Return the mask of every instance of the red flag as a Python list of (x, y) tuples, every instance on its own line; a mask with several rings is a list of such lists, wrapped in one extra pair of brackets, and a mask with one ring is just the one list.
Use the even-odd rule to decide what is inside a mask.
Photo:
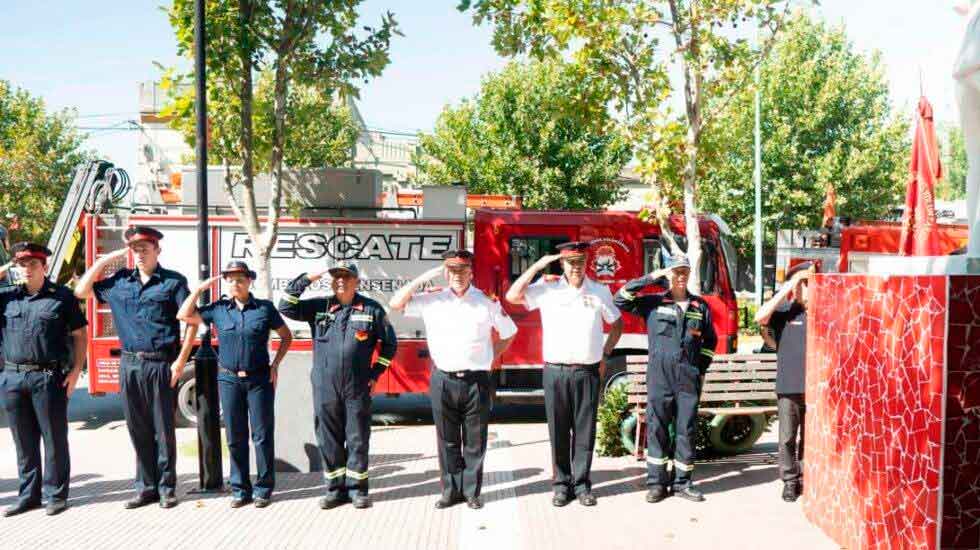
[(912, 148), (912, 156), (910, 164), (910, 177), (908, 182), (905, 209), (903, 215), (899, 252), (902, 255), (937, 256), (941, 254), (936, 224), (934, 197), (935, 184), (942, 178), (942, 171), (934, 126), (932, 106), (924, 96), (919, 101), (917, 126)]
[(829, 183), (827, 187), (826, 195), (823, 207), (823, 216), (822, 227), (830, 227), (833, 219), (836, 214), (835, 208), (836, 196), (835, 190), (832, 183)]

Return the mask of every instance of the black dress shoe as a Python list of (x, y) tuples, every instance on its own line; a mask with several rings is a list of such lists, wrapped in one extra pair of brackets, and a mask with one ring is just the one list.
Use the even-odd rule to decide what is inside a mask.
[(18, 515), (34, 509), (40, 508), (41, 504), (39, 503), (23, 502), (19, 502), (11, 506), (4, 510), (3, 515), (5, 517), (10, 517)]
[(471, 509), (480, 509), (483, 507), (483, 503), (479, 497), (472, 497), (467, 499), (467, 506)]
[(792, 483), (785, 483), (783, 488), (782, 495), (782, 500), (790, 503), (795, 502), (798, 498), (800, 493), (796, 484)]
[(159, 506), (164, 509), (169, 509), (173, 508), (178, 505), (178, 500), (175, 495), (167, 495), (160, 498)]
[(336, 508), (348, 502), (348, 500), (344, 498), (340, 497), (322, 497), (319, 501), (320, 508), (324, 510), (328, 510)]
[(149, 505), (160, 500), (158, 495), (139, 495), (134, 498), (128, 501), (124, 505), (125, 509), (134, 509)]
[(683, 487), (675, 487), (673, 490), (673, 495), (694, 502), (703, 502), (705, 499), (702, 493), (694, 488), (690, 484)]
[(63, 500), (51, 500), (46, 507), (46, 515), (51, 516), (57, 515), (66, 510), (68, 506), (67, 501)]
[(457, 498), (442, 496), (435, 504), (435, 509), (445, 509), (453, 506), (463, 500)]
[(268, 507), (271, 503), (271, 498), (256, 497), (254, 500), (254, 506), (257, 508), (263, 508)]
[(553, 506), (558, 507), (564, 507), (569, 503), (571, 499), (567, 494), (563, 493), (555, 493), (552, 499)]
[(595, 506), (597, 503), (597, 501), (593, 494), (588, 492), (577, 495), (577, 499), (581, 505), (586, 506)]
[(233, 497), (230, 503), (230, 507), (234, 509), (240, 508), (252, 502), (252, 497)]
[(367, 495), (355, 495), (352, 499), (352, 504), (355, 509), (364, 509), (371, 508), (373, 504), (369, 496)]

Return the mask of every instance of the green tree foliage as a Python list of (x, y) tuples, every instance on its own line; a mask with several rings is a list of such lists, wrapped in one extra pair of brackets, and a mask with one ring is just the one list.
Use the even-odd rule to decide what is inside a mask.
[(77, 165), (92, 157), (91, 153), (81, 150), (83, 138), (74, 128), (74, 113), (68, 110), (49, 112), (40, 98), (32, 97), (27, 91), (15, 87), (8, 81), (0, 80), (0, 223), (7, 225), (11, 215), (19, 218), (20, 228), (12, 232), (10, 243), (26, 240), (46, 243), (50, 232), (57, 218)]
[[(669, 195), (681, 195), (689, 234), (687, 251), (695, 265), (700, 261), (701, 241), (696, 220), (699, 208), (697, 197), (701, 142), (703, 133), (725, 112), (725, 102), (715, 103), (717, 111), (706, 110), (706, 104), (716, 98), (730, 97), (732, 91), (741, 89), (749, 79), (752, 67), (766, 54), (791, 5), (787, 0), (629, 0), (585, 3), (579, 0), (460, 0), (459, 10), (472, 10), (476, 23), (490, 22), (494, 29), (493, 45), (504, 55), (530, 54), (537, 59), (567, 57), (587, 68), (590, 73), (606, 79), (614, 89), (613, 107), (624, 114), (627, 134), (640, 164), (640, 171), (651, 183), (656, 196), (650, 213), (656, 215), (666, 236), (671, 236), (666, 220), (673, 206)], [(682, 94), (684, 109), (680, 116), (670, 110), (667, 101), (673, 93)], [(672, 90), (668, 76), (671, 67), (680, 72), (684, 89)], [(754, 37), (756, 28), (766, 36), (757, 49), (744, 35)], [(690, 284), (697, 289), (700, 270), (694, 269)]]
[[(902, 202), (910, 148), (908, 121), (892, 111), (886, 78), (877, 53), (866, 57), (855, 51), (842, 28), (833, 28), (800, 14), (787, 25), (761, 69), (763, 199), (764, 247), (774, 247), (775, 229), (812, 229), (820, 226), (827, 186), (833, 184), (837, 196), (836, 213), (858, 219), (880, 219), (891, 207)], [(705, 161), (702, 165), (700, 199), (703, 207), (722, 216), (735, 232), (734, 243), (743, 255), (753, 251), (754, 182), (754, 86), (747, 86), (733, 97), (725, 121), (710, 128), (704, 138)]]
[[(308, 167), (348, 157), (340, 152), (352, 146), (350, 115), (330, 109), (334, 97), (356, 96), (359, 84), (379, 75), (389, 63), (390, 38), (399, 32), (391, 13), (384, 14), (378, 27), (358, 26), (357, 9), (363, 0), (206, 0), (208, 100), (212, 151), (225, 165), (224, 188), (234, 211), (256, 246), (259, 295), (270, 294), (269, 257), (275, 246), (284, 202), (283, 174), (284, 166)], [(180, 54), (192, 56), (194, 41), (194, 0), (175, 0), (168, 12)], [(167, 113), (176, 117), (175, 124), (193, 142), (193, 90), (173, 85), (177, 95)], [(254, 175), (267, 169), (272, 175), (266, 221), (260, 224), (254, 192)], [(171, 70), (164, 80), (180, 81)]]
[(471, 192), (522, 195), (526, 206), (534, 208), (599, 208), (616, 201), (622, 194), (616, 182), (619, 173), (632, 156), (622, 132), (617, 128), (606, 107), (610, 89), (602, 79), (593, 77), (580, 65), (549, 61), (510, 64), (500, 72), (486, 77), (477, 96), (456, 106), (447, 106), (439, 117), (433, 134), (422, 135), (416, 161), (421, 181), (431, 183), (465, 182)]
[(940, 135), (940, 145), (941, 160), (944, 174), (936, 189), (936, 197), (941, 200), (961, 200), (966, 198), (966, 177), (968, 169), (968, 163), (962, 128), (958, 126), (950, 125), (939, 129)]

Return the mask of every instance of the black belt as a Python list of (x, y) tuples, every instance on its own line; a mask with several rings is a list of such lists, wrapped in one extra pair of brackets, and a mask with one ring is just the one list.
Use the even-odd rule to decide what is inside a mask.
[(63, 363), (59, 362), (33, 363), (24, 363), (22, 364), (10, 362), (4, 362), (4, 370), (10, 370), (14, 372), (56, 371), (61, 371), (63, 368)]
[(167, 361), (175, 359), (177, 355), (175, 351), (155, 351), (151, 352), (143, 351), (131, 352), (133, 351), (122, 350), (121, 353), (124, 356), (137, 359), (155, 361)]
[(267, 371), (269, 369), (259, 369), (250, 371), (240, 370), (233, 370), (220, 365), (219, 364), (219, 369), (229, 373), (238, 376), (236, 377), (244, 378), (254, 374), (260, 374)]
[(468, 370), (448, 371), (441, 369), (436, 368), (436, 370), (446, 376), (456, 378), (465, 378), (473, 375), (483, 373), (488, 374), (491, 372), (488, 370)]
[(591, 368), (598, 367), (600, 363), (582, 364), (574, 364), (558, 363), (546, 362), (545, 365), (548, 366), (563, 368)]

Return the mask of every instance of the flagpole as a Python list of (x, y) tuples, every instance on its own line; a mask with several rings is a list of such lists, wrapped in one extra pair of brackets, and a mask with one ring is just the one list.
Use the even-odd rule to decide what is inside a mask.
[(755, 91), (755, 126), (754, 130), (755, 150), (754, 184), (755, 192), (754, 243), (755, 253), (755, 268), (754, 272), (756, 301), (760, 306), (763, 302), (763, 291), (762, 256), (761, 187), (761, 120), (760, 61), (754, 69)]

